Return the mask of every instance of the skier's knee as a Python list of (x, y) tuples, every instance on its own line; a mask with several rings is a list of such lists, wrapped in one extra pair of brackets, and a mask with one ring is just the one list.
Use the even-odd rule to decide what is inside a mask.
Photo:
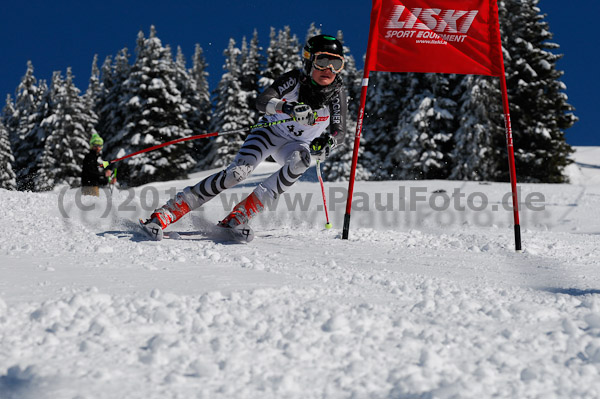
[(307, 170), (310, 165), (310, 153), (307, 149), (303, 148), (293, 152), (290, 156), (287, 161), (290, 169), (290, 172), (296, 175), (302, 174)]
[(251, 165), (245, 164), (240, 164), (235, 162), (230, 164), (225, 171), (225, 186), (229, 188), (230, 187), (244, 180), (249, 176), (253, 169)]

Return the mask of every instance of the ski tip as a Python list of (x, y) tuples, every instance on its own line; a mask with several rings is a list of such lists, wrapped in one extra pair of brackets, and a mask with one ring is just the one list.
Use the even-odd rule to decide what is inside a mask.
[(163, 238), (163, 232), (162, 227), (155, 223), (145, 223), (145, 221), (141, 219), (139, 219), (139, 223), (142, 229), (147, 236), (152, 240), (157, 241), (161, 241)]
[(253, 230), (249, 225), (245, 224), (241, 224), (232, 228), (232, 232), (234, 237), (237, 241), (249, 243), (250, 242), (254, 239), (255, 235)]
[[(168, 233), (168, 238), (170, 239), (177, 240), (181, 240), (183, 239), (179, 233), (173, 231)], [(163, 234), (165, 234), (164, 232)]]
[(249, 243), (254, 239), (255, 235), (253, 229), (249, 225), (245, 224), (241, 224), (233, 227), (217, 225), (219, 229), (227, 234), (230, 238), (239, 243)]

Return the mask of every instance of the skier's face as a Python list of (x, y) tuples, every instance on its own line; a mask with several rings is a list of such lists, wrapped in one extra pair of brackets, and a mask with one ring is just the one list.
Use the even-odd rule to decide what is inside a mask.
[(93, 148), (96, 153), (99, 154), (102, 150), (102, 146), (94, 146)]
[(329, 68), (324, 70), (319, 70), (315, 68), (312, 68), (312, 72), (311, 76), (314, 81), (318, 84), (322, 86), (327, 86), (331, 84), (335, 80), (336, 74), (332, 72)]

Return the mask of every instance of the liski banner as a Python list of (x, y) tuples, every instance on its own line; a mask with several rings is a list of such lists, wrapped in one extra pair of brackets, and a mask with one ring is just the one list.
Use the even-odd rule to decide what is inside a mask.
[(493, 1), (469, 0), (461, 0), (449, 2), (444, 0), (411, 0), (407, 1), (374, 1), (371, 23), (372, 38), (369, 42), (369, 58), (367, 68), (372, 71), (474, 74), (499, 76), (501, 63), (497, 49), (500, 44), (500, 39), (497, 23), (497, 13), (492, 5)]
[(491, 0), (373, 0), (369, 35), (355, 139), (344, 226), (342, 237), (348, 239), (352, 201), (352, 197), (369, 75), (370, 71), (468, 74), (498, 76), (501, 84), (509, 163), (515, 229), (515, 246), (517, 251), (521, 251), (521, 243), (513, 143), (499, 26), (497, 0)]

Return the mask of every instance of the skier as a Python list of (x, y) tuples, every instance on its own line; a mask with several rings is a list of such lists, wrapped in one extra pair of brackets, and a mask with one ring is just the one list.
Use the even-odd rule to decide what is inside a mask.
[(99, 196), (99, 186), (109, 183), (114, 184), (116, 181), (116, 177), (110, 178), (112, 171), (108, 169), (103, 172), (101, 167), (102, 161), (98, 159), (103, 147), (103, 139), (95, 132), (90, 139), (90, 150), (85, 156), (83, 161), (81, 177), (82, 191), (82, 195)]
[(251, 131), (232, 163), (225, 169), (206, 178), (195, 185), (184, 189), (160, 208), (155, 210), (144, 223), (144, 230), (155, 240), (162, 239), (164, 229), (192, 210), (199, 207), (222, 192), (246, 179), (262, 161), (271, 156), (283, 167), (257, 186), (251, 194), (234, 207), (232, 211), (217, 225), (221, 227), (232, 228), (241, 225), (246, 225), (251, 218), (263, 209), (266, 200), (276, 198), (292, 186), (309, 167), (311, 158), (322, 161), (329, 155), (332, 148), (342, 143), (346, 132), (347, 101), (340, 74), (344, 66), (343, 44), (332, 36), (319, 35), (310, 38), (304, 46), (303, 57), (303, 69), (290, 70), (277, 79), (257, 98), (256, 105), (258, 110), (265, 113), (260, 122), (272, 122), (293, 117), (295, 121), (255, 129)]

